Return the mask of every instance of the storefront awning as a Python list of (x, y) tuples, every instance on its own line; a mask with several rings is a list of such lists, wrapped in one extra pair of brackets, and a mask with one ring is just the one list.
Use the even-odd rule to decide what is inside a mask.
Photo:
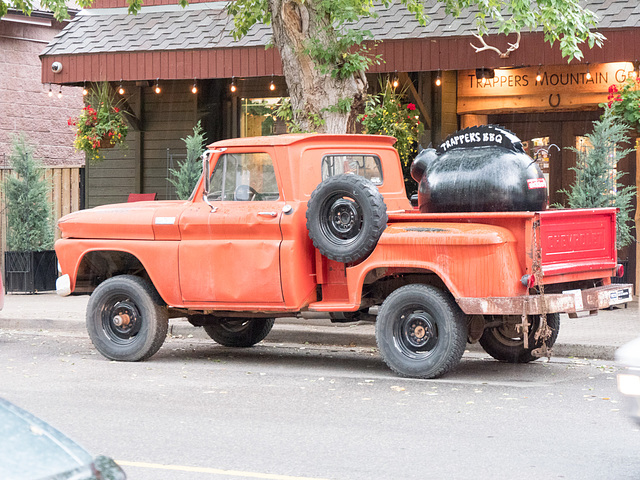
[[(231, 35), (232, 23), (224, 8), (225, 2), (193, 3), (184, 9), (176, 5), (144, 7), (138, 15), (127, 15), (125, 8), (83, 10), (41, 53), (43, 83), (76, 84), (88, 81), (102, 81), (250, 77), (281, 75), (282, 69), (277, 48), (264, 48), (271, 41), (271, 27), (257, 24), (243, 39), (235, 41)], [(411, 13), (399, 4), (378, 11), (379, 17), (363, 19), (356, 28), (371, 31), (378, 44), (376, 52), (381, 54), (385, 62), (373, 68), (371, 72), (458, 70), (475, 68), (479, 66), (498, 68), (527, 65), (566, 64), (557, 46), (545, 45), (542, 33), (523, 34), (519, 49), (505, 59), (490, 51), (475, 53), (469, 42), (478, 42), (471, 36), (474, 31), (474, 12), (456, 19), (447, 16), (441, 3), (425, 8), (431, 20), (425, 27), (420, 26)], [(615, 61), (632, 61), (640, 58), (640, 8), (635, 0), (615, 0), (608, 2), (589, 0), (585, 5), (600, 16), (599, 30), (609, 38), (603, 49), (585, 50), (585, 61), (596, 63)], [(510, 39), (502, 35), (492, 35), (487, 40), (504, 51)], [(63, 68), (54, 74), (50, 66), (58, 61)]]

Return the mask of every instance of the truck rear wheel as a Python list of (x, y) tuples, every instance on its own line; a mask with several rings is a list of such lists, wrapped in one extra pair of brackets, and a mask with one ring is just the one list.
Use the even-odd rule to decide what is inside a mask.
[(145, 360), (157, 352), (166, 338), (168, 327), (168, 311), (154, 287), (146, 281), (138, 277), (129, 275), (122, 275), (107, 279), (96, 288), (88, 301), (86, 323), (89, 336), (96, 349), (108, 359), (120, 361), (134, 361)]
[(450, 295), (435, 287), (427, 285), (414, 284), (401, 287), (388, 296), (379, 310), (376, 326), (376, 339), (381, 354), (386, 364), (395, 372), (403, 376), (419, 378), (435, 378), (443, 375), (458, 365), (465, 349), (467, 334), (467, 328), (464, 315)]
[(260, 342), (266, 337), (273, 327), (275, 320), (274, 318), (266, 319), (260, 318), (256, 319), (240, 318), (222, 318), (215, 323), (203, 326), (205, 331), (217, 344), (229, 347), (250, 347)]
[(386, 227), (387, 221), (386, 207), (382, 195), (371, 181), (357, 175), (342, 174), (325, 179), (312, 193), (308, 202), (307, 219), (307, 229), (315, 247), (326, 257), (332, 260), (347, 263), (355, 262), (367, 257), (374, 249), (380, 236)]
[[(528, 334), (529, 348), (525, 348), (523, 335), (516, 330), (516, 324), (521, 322), (519, 316), (516, 323), (506, 322), (499, 326), (486, 328), (479, 342), (487, 354), (500, 361), (512, 363), (528, 363), (537, 359), (531, 352), (542, 345), (542, 338), (536, 343), (534, 339), (535, 334), (540, 326), (540, 315), (531, 315), (528, 319), (530, 325)], [(558, 335), (560, 326), (560, 321), (558, 313), (547, 314), (547, 323), (551, 330), (551, 336), (546, 342), (547, 347), (550, 348), (554, 345)], [(501, 320), (499, 316), (489, 317), (488, 321)]]

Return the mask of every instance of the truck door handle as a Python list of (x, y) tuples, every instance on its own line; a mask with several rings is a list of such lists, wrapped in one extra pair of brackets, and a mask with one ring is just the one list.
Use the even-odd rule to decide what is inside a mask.
[(268, 212), (264, 211), (262, 212), (258, 212), (258, 215), (265, 216), (276, 217), (277, 215), (277, 213), (275, 212)]

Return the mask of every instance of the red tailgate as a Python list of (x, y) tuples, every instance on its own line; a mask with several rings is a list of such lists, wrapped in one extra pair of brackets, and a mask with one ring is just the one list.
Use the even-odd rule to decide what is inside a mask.
[[(615, 243), (616, 238), (616, 208), (607, 208), (605, 209), (549, 210), (540, 213), (540, 242), (542, 250), (542, 266), (545, 283), (554, 283), (567, 280), (566, 275), (570, 275), (574, 280), (596, 278), (604, 278), (612, 276), (617, 262)], [(553, 276), (562, 276), (562, 278), (552, 279)]]

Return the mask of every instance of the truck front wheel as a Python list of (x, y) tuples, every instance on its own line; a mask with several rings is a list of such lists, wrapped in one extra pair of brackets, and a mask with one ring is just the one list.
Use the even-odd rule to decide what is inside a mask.
[(464, 315), (450, 295), (435, 287), (427, 285), (414, 284), (401, 287), (388, 296), (379, 310), (376, 326), (376, 338), (379, 349), (385, 363), (394, 371), (402, 376), (420, 378), (434, 378), (444, 375), (458, 364), (464, 352), (467, 335), (467, 329)]
[(89, 336), (96, 349), (108, 359), (120, 361), (134, 361), (145, 360), (157, 352), (166, 338), (168, 327), (168, 311), (154, 287), (146, 281), (138, 277), (130, 275), (122, 275), (107, 279), (96, 288), (88, 301), (86, 323)]
[(250, 347), (260, 342), (266, 337), (273, 327), (275, 320), (274, 318), (266, 319), (260, 318), (256, 319), (238, 318), (222, 318), (215, 323), (203, 326), (205, 331), (217, 344), (229, 347)]
[[(535, 341), (534, 337), (540, 326), (540, 315), (531, 315), (528, 319), (530, 325), (528, 335), (528, 347), (525, 348), (523, 335), (517, 331), (516, 326), (520, 321), (520, 316), (513, 322), (504, 321), (501, 325), (485, 329), (479, 343), (488, 354), (499, 361), (513, 363), (527, 363), (538, 359), (530, 353), (535, 349), (542, 347), (542, 339)], [(551, 330), (551, 336), (546, 342), (547, 347), (550, 348), (554, 345), (558, 335), (560, 326), (560, 321), (558, 313), (547, 314), (547, 323)], [(492, 316), (487, 321), (498, 321), (505, 320), (498, 316)]]

